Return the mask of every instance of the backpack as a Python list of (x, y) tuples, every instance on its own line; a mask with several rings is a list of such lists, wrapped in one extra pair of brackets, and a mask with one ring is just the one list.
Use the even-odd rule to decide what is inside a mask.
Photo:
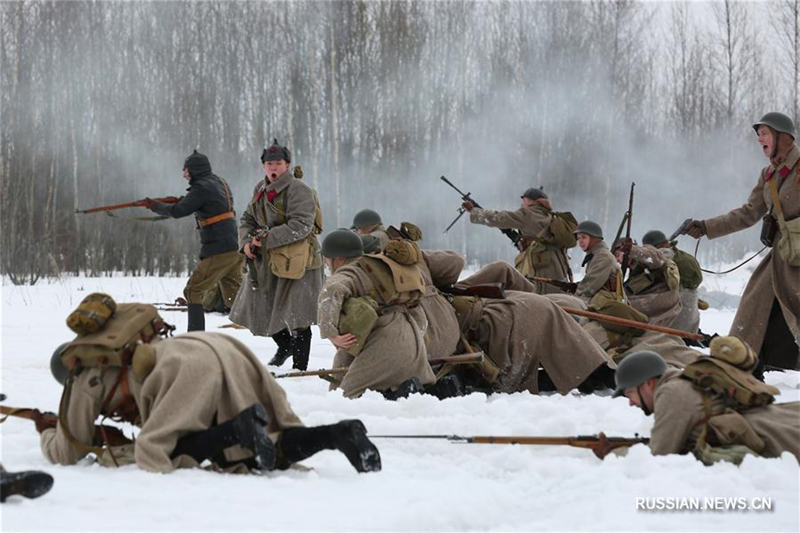
[(548, 227), (549, 231), (553, 237), (548, 243), (563, 248), (571, 248), (577, 245), (577, 241), (574, 232), (578, 225), (577, 221), (571, 212), (552, 212), (552, 219)]
[(680, 277), (680, 286), (685, 289), (694, 290), (701, 284), (703, 279), (702, 272), (698, 263), (692, 255), (673, 246), (674, 255), (672, 259), (676, 264), (678, 268)]

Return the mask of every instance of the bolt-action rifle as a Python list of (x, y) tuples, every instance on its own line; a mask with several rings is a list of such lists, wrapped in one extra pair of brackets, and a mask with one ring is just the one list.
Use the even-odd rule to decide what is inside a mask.
[(582, 448), (591, 449), (599, 458), (605, 456), (610, 450), (622, 447), (627, 447), (637, 444), (649, 444), (649, 438), (638, 437), (638, 435), (633, 438), (617, 437), (606, 437), (603, 433), (599, 435), (556, 437), (547, 436), (541, 437), (517, 436), (471, 436), (449, 435), (369, 435), (369, 438), (416, 439), (441, 439), (453, 442), (476, 444), (561, 445), (565, 445)]
[[(463, 202), (470, 201), (476, 208), (483, 208), (480, 204), (471, 197), (471, 192), (464, 193), (444, 176), (439, 178), (459, 193)], [(516, 230), (507, 228), (499, 230), (511, 240), (513, 245), (519, 249), (522, 236), (520, 232)], [(467, 210), (463, 207), (459, 207), (457, 216), (447, 227), (444, 231), (445, 234), (461, 217)]]
[(550, 278), (534, 276), (525, 276), (529, 281), (536, 282), (546, 283), (556, 287), (568, 293), (573, 294), (575, 293), (577, 289), (578, 283), (574, 282), (570, 282), (562, 281)]
[[(0, 406), (0, 414), (6, 415), (0, 419), (0, 423), (5, 422), (9, 416), (29, 419), (35, 421), (42, 421), (44, 426), (56, 428), (58, 420), (58, 414), (50, 412), (43, 412), (34, 408), (17, 408), (6, 406)], [(119, 428), (112, 426), (96, 424), (93, 440), (94, 438), (95, 443), (106, 443), (110, 446), (118, 446), (132, 443), (131, 439), (127, 438)]]
[(172, 204), (179, 202), (181, 198), (173, 196), (158, 198), (150, 199), (143, 199), (131, 202), (116, 204), (95, 207), (83, 210), (77, 209), (74, 211), (77, 213), (86, 214), (98, 212), (109, 211), (132, 207), (147, 207), (152, 202), (158, 202)]
[[(635, 182), (632, 181), (629, 196), (629, 200), (628, 209), (626, 215), (627, 220), (626, 223), (626, 241), (630, 240), (634, 194)], [(628, 268), (630, 249), (624, 252), (622, 266), (621, 264), (622, 274), (623, 281)]]

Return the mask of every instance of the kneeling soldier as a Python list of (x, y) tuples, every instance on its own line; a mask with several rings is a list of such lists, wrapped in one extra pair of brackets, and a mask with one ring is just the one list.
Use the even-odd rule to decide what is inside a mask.
[[(94, 333), (86, 333), (56, 350), (50, 363), (54, 376), (65, 387), (56, 424), (37, 419), (42, 452), (50, 462), (67, 465), (74, 464), (89, 453), (95, 453), (101, 463), (127, 464), (132, 463), (147, 471), (169, 472), (177, 468), (199, 466), (207, 459), (217, 468), (233, 471), (284, 469), (324, 449), (339, 449), (359, 472), (381, 470), (378, 449), (368, 439), (363, 424), (357, 420), (347, 420), (328, 426), (304, 427), (290, 406), (284, 391), (252, 352), (238, 340), (221, 334), (198, 332), (165, 339), (168, 329), (151, 307), (143, 304), (119, 304), (105, 327)], [(100, 414), (132, 423), (141, 428), (134, 442), (115, 446), (102, 430), (99, 442), (95, 420)], [(132, 333), (131, 339), (148, 339), (144, 342), (125, 342), (117, 352), (108, 342), (112, 335), (127, 338)], [(146, 316), (144, 329), (127, 325)], [(148, 313), (155, 317), (147, 322)]]
[(338, 350), (332, 366), (349, 368), (339, 384), (347, 397), (358, 397), (367, 389), (382, 391), (390, 399), (418, 391), (421, 385), (435, 382), (435, 377), (428, 363), (424, 337), (427, 323), (423, 309), (419, 305), (425, 286), (418, 264), (419, 249), (407, 241), (393, 241), (391, 247), (408, 247), (407, 253), (394, 255), (400, 262), (382, 254), (364, 255), (362, 242), (358, 235), (348, 230), (336, 230), (325, 238), (322, 245), (322, 254), (333, 275), (327, 279), (319, 297), (319, 324), (321, 336), (330, 340)]

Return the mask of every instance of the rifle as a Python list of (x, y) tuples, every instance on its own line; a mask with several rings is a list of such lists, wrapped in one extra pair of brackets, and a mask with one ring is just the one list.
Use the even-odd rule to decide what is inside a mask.
[(471, 436), (449, 435), (369, 435), (369, 438), (420, 439), (442, 439), (454, 442), (473, 444), (552, 445), (565, 445), (582, 448), (591, 449), (599, 457), (598, 452), (602, 446), (604, 454), (612, 449), (631, 446), (637, 444), (649, 444), (649, 438), (644, 438), (637, 435), (633, 438), (617, 437), (607, 437), (602, 434), (598, 435), (567, 437), (538, 437), (516, 436)]
[(551, 278), (532, 276), (525, 276), (529, 281), (536, 282), (546, 283), (554, 286), (568, 293), (573, 294), (575, 293), (577, 289), (578, 283), (574, 282), (568, 282), (557, 280)]
[(686, 218), (681, 224), (675, 232), (667, 239), (671, 242), (677, 238), (678, 236), (686, 234), (689, 226), (693, 219), (691, 218)]
[[(439, 178), (459, 193), (463, 202), (470, 201), (475, 207), (483, 209), (481, 205), (471, 197), (471, 192), (464, 193), (444, 176)], [(519, 244), (522, 239), (521, 233), (516, 230), (507, 228), (499, 230), (510, 239), (515, 247), (519, 249)], [(447, 227), (444, 231), (445, 234), (460, 218), (467, 210), (463, 207), (459, 207), (457, 216)]]
[(483, 298), (505, 299), (505, 296), (503, 284), (499, 282), (479, 284), (470, 286), (466, 286), (458, 284), (449, 285), (441, 288), (442, 292), (456, 296), (475, 296)]
[[(42, 412), (34, 408), (17, 408), (5, 406), (0, 406), (0, 414), (6, 415), (0, 420), (0, 424), (6, 421), (9, 416), (29, 419), (35, 422), (40, 419), (44, 420), (48, 426), (56, 428), (58, 420), (58, 415), (51, 412)], [(113, 426), (101, 425), (95, 425), (95, 429), (93, 438), (94, 442), (106, 443), (110, 446), (118, 446), (134, 442), (125, 436), (119, 428)]]
[[(626, 225), (626, 241), (630, 240), (632, 218), (632, 214), (635, 182), (632, 181), (629, 196), (629, 200), (628, 209), (626, 215), (627, 220)], [(622, 279), (624, 280), (627, 271), (629, 258), (629, 250), (624, 253), (623, 257), (622, 268)]]
[(613, 316), (569, 307), (561, 307), (562, 310), (569, 314), (590, 318), (602, 322), (607, 322), (635, 328), (639, 329), (659, 332), (695, 340), (703, 340), (704, 336), (700, 334), (685, 331), (662, 326), (659, 326)]
[(143, 199), (131, 202), (94, 207), (84, 210), (75, 209), (76, 213), (86, 214), (105, 211), (111, 211), (131, 207), (147, 207), (150, 201), (173, 204), (179, 202), (181, 198), (173, 196), (169, 196), (167, 197), (157, 198), (149, 200), (147, 199)]
[[(471, 353), (456, 355), (448, 357), (432, 359), (428, 362), (432, 366), (447, 364), (464, 364), (479, 363), (483, 361), (484, 356), (483, 352), (475, 352)], [(282, 374), (275, 375), (275, 379), (314, 376), (320, 376), (344, 374), (350, 369), (343, 367), (341, 368), (323, 369), (307, 371), (290, 372)]]

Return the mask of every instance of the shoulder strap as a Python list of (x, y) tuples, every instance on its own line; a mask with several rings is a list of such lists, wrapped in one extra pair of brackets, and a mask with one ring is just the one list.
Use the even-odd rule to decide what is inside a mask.
[(778, 217), (782, 221), (784, 221), (784, 217), (782, 212), (782, 208), (775, 179), (770, 179), (768, 183), (769, 183), (770, 192), (772, 197), (775, 211)]

